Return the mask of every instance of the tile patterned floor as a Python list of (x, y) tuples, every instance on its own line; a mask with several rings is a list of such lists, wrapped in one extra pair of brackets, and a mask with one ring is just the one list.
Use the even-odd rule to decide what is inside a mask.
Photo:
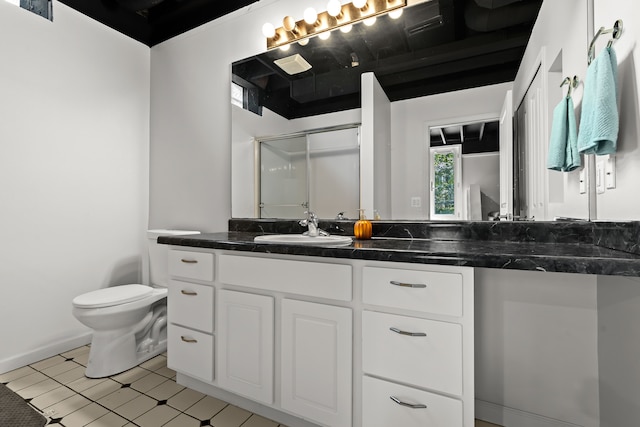
[[(88, 379), (84, 375), (90, 347), (84, 346), (0, 375), (0, 381), (42, 412), (49, 420), (47, 425), (54, 427), (133, 427), (199, 427), (203, 426), (224, 427), (287, 427), (212, 397), (184, 387), (175, 382), (175, 371), (166, 367), (166, 355), (160, 355), (126, 372), (105, 379)], [(481, 421), (476, 421), (476, 427), (500, 427)]]
[(134, 427), (198, 427), (203, 426), (226, 427), (279, 427), (277, 423), (214, 398), (179, 385), (175, 381), (175, 371), (166, 367), (166, 355), (158, 356), (126, 372), (105, 379), (89, 379), (83, 375), (88, 358), (89, 346), (85, 346), (0, 375), (0, 381), (42, 412), (49, 420), (48, 425), (55, 427)]

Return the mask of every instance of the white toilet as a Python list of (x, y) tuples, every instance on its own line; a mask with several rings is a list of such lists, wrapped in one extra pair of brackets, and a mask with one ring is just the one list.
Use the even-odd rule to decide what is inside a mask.
[(148, 238), (150, 279), (152, 286), (137, 284), (121, 285), (97, 290), (80, 295), (73, 299), (73, 315), (82, 323), (94, 331), (85, 375), (90, 378), (100, 378), (110, 376), (127, 370), (157, 355), (166, 351), (166, 328), (167, 262), (168, 246), (157, 244), (157, 236), (171, 235), (200, 234), (196, 231), (164, 230), (148, 230)]

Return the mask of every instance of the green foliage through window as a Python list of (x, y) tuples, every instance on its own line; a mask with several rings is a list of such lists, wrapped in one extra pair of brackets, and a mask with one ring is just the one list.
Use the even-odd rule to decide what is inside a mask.
[(434, 204), (435, 214), (451, 215), (455, 214), (455, 170), (454, 166), (455, 156), (452, 151), (447, 153), (434, 153), (434, 160), (433, 164), (434, 170)]

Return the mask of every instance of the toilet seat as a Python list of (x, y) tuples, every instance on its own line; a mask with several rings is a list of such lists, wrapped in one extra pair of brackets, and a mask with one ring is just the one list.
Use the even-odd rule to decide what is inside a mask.
[(115, 306), (140, 300), (149, 297), (153, 292), (153, 288), (149, 286), (137, 284), (110, 287), (93, 291), (75, 297), (72, 302), (74, 307), (79, 308), (98, 308)]

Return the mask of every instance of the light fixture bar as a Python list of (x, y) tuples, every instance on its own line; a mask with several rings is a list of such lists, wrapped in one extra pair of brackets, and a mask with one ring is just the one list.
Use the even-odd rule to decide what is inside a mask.
[(403, 7), (407, 6), (407, 0), (368, 0), (363, 8), (356, 7), (353, 3), (349, 3), (342, 5), (341, 12), (337, 17), (332, 16), (326, 11), (318, 13), (316, 22), (310, 25), (303, 19), (295, 22), (295, 26), (291, 26), (293, 20), (290, 16), (285, 18), (287, 28), (284, 26), (275, 29), (275, 35), (271, 37), (267, 37), (267, 49), (271, 49), (314, 36), (328, 31), (373, 17), (378, 16)]

